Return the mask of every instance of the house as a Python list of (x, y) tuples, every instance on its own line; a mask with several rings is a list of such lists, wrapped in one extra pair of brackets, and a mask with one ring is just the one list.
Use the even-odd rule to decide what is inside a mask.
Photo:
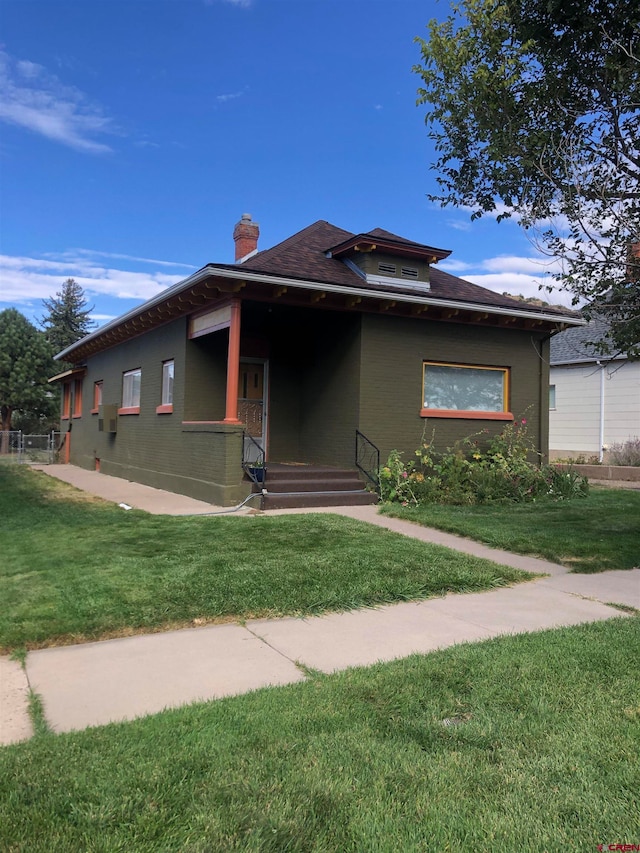
[[(66, 459), (74, 464), (224, 505), (233, 505), (248, 494), (253, 485), (245, 473), (249, 462), (266, 457), (268, 471), (267, 492), (273, 492), (276, 473), (286, 464), (284, 492), (323, 492), (306, 503), (326, 504), (357, 455), (371, 460), (360, 467), (376, 478), (376, 446), (383, 461), (393, 448), (412, 455), (425, 431), (442, 446), (486, 428), (491, 434), (526, 413), (530, 432), (541, 454), (548, 448), (548, 368), (550, 335), (582, 320), (558, 310), (530, 306), (472, 284), (436, 268), (450, 252), (405, 239), (379, 228), (356, 234), (319, 220), (272, 248), (258, 252), (259, 225), (246, 213), (235, 227), (236, 264), (210, 264), (58, 354), (75, 368), (56, 378), (62, 385), (62, 419), (67, 426)], [(313, 478), (304, 487), (299, 480), (305, 473)]]
[(598, 316), (584, 327), (570, 328), (554, 337), (551, 342), (550, 397), (550, 455), (552, 459), (597, 456), (599, 461), (606, 461), (606, 447), (640, 437), (640, 361), (630, 361), (624, 353), (604, 357), (597, 345), (605, 339), (609, 328), (607, 321)]

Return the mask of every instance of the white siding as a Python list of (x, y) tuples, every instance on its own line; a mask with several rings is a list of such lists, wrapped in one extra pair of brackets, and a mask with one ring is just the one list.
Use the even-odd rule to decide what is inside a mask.
[[(562, 367), (550, 367), (550, 384), (556, 385), (556, 409), (550, 411), (550, 451), (568, 451), (599, 454), (601, 368), (596, 364)], [(609, 445), (640, 436), (640, 362), (614, 362), (604, 367), (604, 409), (605, 413), (604, 444)]]

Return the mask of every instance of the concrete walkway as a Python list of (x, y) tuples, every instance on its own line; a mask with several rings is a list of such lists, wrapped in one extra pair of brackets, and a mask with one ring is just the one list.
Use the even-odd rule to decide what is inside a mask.
[[(407, 535), (515, 567), (549, 575), (530, 583), (474, 594), (451, 594), (446, 597), (302, 619), (253, 620), (243, 624), (216, 625), (30, 652), (25, 672), (18, 663), (0, 657), (0, 743), (10, 743), (30, 737), (31, 726), (27, 712), (29, 687), (43, 698), (46, 718), (56, 733), (119, 720), (126, 720), (190, 702), (210, 700), (267, 686), (293, 683), (304, 678), (303, 666), (328, 672), (390, 660), (417, 652), (424, 653), (458, 643), (481, 640), (496, 636), (609, 619), (622, 615), (611, 603), (640, 608), (640, 569), (588, 575), (569, 574), (564, 566), (492, 549), (470, 540), (378, 515), (374, 507), (346, 507), (321, 510), (350, 516)], [(163, 514), (187, 514), (192, 510), (201, 514), (217, 510), (208, 504), (69, 466), (51, 466), (43, 470), (101, 497)], [(285, 514), (292, 510), (275, 510), (267, 514)]]
[(71, 485), (83, 491), (117, 504), (124, 504), (131, 508), (141, 509), (152, 514), (180, 515), (201, 515), (219, 512), (224, 513), (229, 510), (186, 496), (170, 492), (72, 465), (62, 464), (32, 466), (33, 468)]

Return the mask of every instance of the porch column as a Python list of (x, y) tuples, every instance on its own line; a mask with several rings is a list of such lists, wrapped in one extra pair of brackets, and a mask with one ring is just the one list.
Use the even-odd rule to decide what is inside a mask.
[(226, 395), (226, 407), (224, 423), (239, 424), (238, 413), (238, 384), (239, 378), (240, 344), (241, 304), (240, 300), (234, 300), (231, 304), (231, 313), (229, 331)]

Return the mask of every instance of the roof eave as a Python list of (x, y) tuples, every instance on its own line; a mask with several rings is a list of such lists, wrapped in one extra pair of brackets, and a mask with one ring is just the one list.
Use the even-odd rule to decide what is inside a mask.
[(326, 254), (330, 257), (337, 258), (351, 251), (357, 251), (360, 244), (380, 249), (406, 257), (424, 259), (431, 263), (435, 263), (446, 258), (451, 254), (451, 250), (446, 250), (419, 244), (402, 243), (368, 234), (358, 234), (329, 249)]
[(68, 360), (75, 350), (147, 311), (181, 294), (190, 287), (212, 277), (258, 283), (266, 283), (306, 290), (320, 290), (330, 293), (363, 297), (375, 299), (386, 299), (408, 304), (418, 304), (436, 306), (454, 309), (481, 312), (498, 316), (504, 316), (577, 326), (585, 325), (586, 321), (580, 318), (504, 306), (496, 306), (485, 303), (451, 299), (444, 299), (429, 295), (406, 294), (401, 292), (373, 290), (365, 287), (339, 285), (313, 280), (299, 279), (261, 272), (252, 272), (246, 269), (209, 264), (156, 296), (96, 330), (56, 355), (55, 360)]
[(208, 264), (187, 278), (181, 280), (169, 288), (162, 291), (154, 297), (139, 305), (122, 315), (107, 323), (60, 352), (54, 356), (54, 360), (64, 360), (80, 345), (94, 340), (110, 330), (116, 328), (129, 320), (179, 294), (189, 287), (206, 279), (211, 275), (210, 268)]

